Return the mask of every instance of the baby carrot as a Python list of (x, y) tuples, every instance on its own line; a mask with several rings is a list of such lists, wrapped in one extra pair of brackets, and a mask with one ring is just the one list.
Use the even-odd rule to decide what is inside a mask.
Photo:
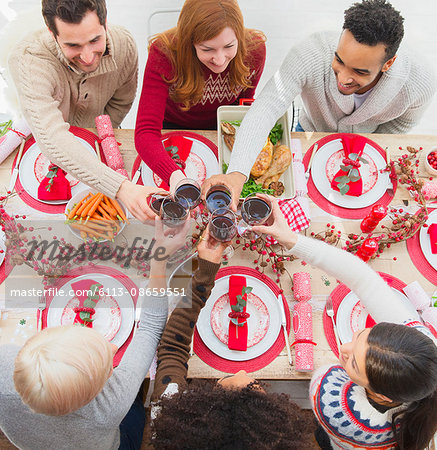
[(81, 207), (77, 210), (76, 215), (79, 216), (80, 216), (83, 211), (87, 206), (88, 205), (92, 202), (95, 197), (94, 195), (89, 194), (90, 196), (82, 203)]
[(108, 206), (108, 204), (104, 201), (102, 201), (100, 205), (101, 207), (106, 213), (110, 219), (114, 219), (116, 216), (116, 212), (112, 206)]
[(99, 193), (94, 196), (92, 201), (83, 209), (81, 213), (81, 217), (85, 217), (89, 215), (89, 211), (91, 210), (95, 203), (101, 202), (100, 201), (103, 196), (103, 194), (101, 193)]
[(97, 209), (99, 213), (103, 216), (103, 218), (110, 220), (112, 220), (111, 216), (110, 216), (102, 206), (102, 202), (101, 202), (98, 207)]
[(75, 205), (68, 214), (66, 218), (70, 220), (73, 219), (77, 211), (85, 200), (85, 198), (83, 199), (75, 204)]
[(104, 203), (107, 207), (107, 211), (115, 218), (117, 215), (117, 211), (113, 206), (111, 203), (110, 199), (106, 196), (104, 196)]
[(118, 215), (122, 218), (121, 219), (127, 223), (129, 223), (121, 207), (117, 201), (109, 198), (109, 200), (113, 206), (114, 206), (117, 211)]
[(100, 203), (102, 198), (103, 198), (103, 194), (99, 194), (98, 198), (97, 198), (95, 203), (92, 205), (87, 214), (88, 217), (93, 215), (94, 213), (97, 209)]

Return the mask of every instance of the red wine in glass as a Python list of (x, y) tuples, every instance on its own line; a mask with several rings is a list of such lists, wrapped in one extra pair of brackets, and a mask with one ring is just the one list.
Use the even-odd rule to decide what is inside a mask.
[(230, 205), (232, 198), (230, 193), (225, 186), (213, 186), (209, 191), (206, 197), (207, 210), (211, 213), (216, 210), (220, 208), (226, 208)]
[(147, 201), (149, 206), (156, 215), (160, 215), (161, 207), (163, 200), (168, 196), (168, 192), (164, 194), (156, 193), (148, 197)]
[(210, 225), (210, 232), (213, 238), (221, 242), (228, 242), (232, 240), (237, 234), (237, 230), (235, 214), (227, 208), (220, 208), (213, 212), (211, 216)]
[(175, 192), (175, 196), (177, 199), (182, 198), (186, 199), (188, 203), (191, 210), (195, 208), (199, 205), (201, 198), (201, 189), (196, 186), (190, 183), (186, 183), (180, 185)]
[(271, 207), (268, 203), (261, 199), (257, 197), (252, 197), (245, 200), (243, 203), (241, 210), (241, 215), (245, 223), (251, 226), (264, 223), (271, 214)]
[(183, 224), (188, 216), (189, 210), (188, 202), (184, 198), (176, 199), (170, 196), (169, 196), (162, 200), (162, 201), (160, 214), (164, 224), (170, 228), (174, 228), (179, 226)]

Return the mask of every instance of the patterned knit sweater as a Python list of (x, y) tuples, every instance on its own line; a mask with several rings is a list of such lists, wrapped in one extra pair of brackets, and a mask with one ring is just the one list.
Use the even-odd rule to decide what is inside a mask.
[(222, 105), (229, 105), (235, 103), (240, 98), (253, 98), (258, 83), (264, 67), (266, 51), (264, 42), (262, 40), (249, 54), (247, 60), (250, 71), (249, 77), (252, 87), (244, 90), (240, 87), (235, 93), (231, 91), (229, 83), (229, 66), (223, 73), (215, 74), (203, 65), (203, 70), (205, 82), (203, 96), (198, 104), (194, 105), (187, 111), (182, 111), (179, 104), (174, 103), (169, 95), (172, 87), (161, 78), (170, 79), (174, 77), (174, 69), (168, 57), (159, 49), (157, 44), (152, 44), (149, 53), (144, 75), (143, 86), (138, 109), (135, 136), (135, 142), (136, 148), (143, 161), (158, 175), (167, 182), (173, 172), (180, 169), (169, 156), (161, 143), (161, 132), (163, 121), (170, 122), (186, 129), (215, 129), (217, 125), (217, 108)]
[(49, 159), (79, 180), (114, 198), (125, 177), (95, 159), (68, 130), (70, 125), (82, 127), (95, 127), (95, 117), (102, 114), (110, 115), (113, 126), (118, 127), (130, 108), (136, 94), (138, 64), (136, 44), (132, 36), (123, 28), (116, 26), (107, 26), (107, 49), (101, 60), (99, 67), (93, 73), (84, 73), (69, 63), (56, 42), (46, 29), (32, 34), (16, 45), (9, 56), (8, 62), (10, 71), (18, 92), (22, 111), (43, 154)]
[(331, 64), (339, 37), (338, 33), (325, 32), (314, 34), (290, 50), (276, 74), (270, 79), (251, 107), (239, 130), (231, 157), (228, 173), (235, 171), (248, 175), (258, 154), (252, 148), (262, 148), (268, 134), (278, 118), (286, 112), (297, 95), (301, 95), (305, 109), (300, 112), (299, 121), (305, 131), (358, 133), (405, 133), (418, 123), (435, 92), (436, 82), (430, 66), (422, 59), (411, 53), (401, 49), (398, 53), (397, 59), (388, 71), (384, 72), (376, 85), (360, 107), (355, 109), (354, 96), (340, 94)]
[[(395, 441), (391, 429), (391, 421), (393, 414), (405, 408), (406, 404), (381, 413), (369, 402), (364, 388), (352, 382), (343, 368), (338, 365), (321, 367), (314, 372), (310, 386), (310, 398), (316, 418), (328, 434), (334, 449), (359, 449), (368, 448), (385, 450), (393, 447)], [(417, 313), (413, 314), (397, 296), (381, 277), (365, 263), (355, 256), (318, 240), (300, 236), (291, 253), (342, 281), (355, 293), (376, 322), (389, 322), (402, 324), (416, 328), (435, 341), (428, 329), (420, 323)]]

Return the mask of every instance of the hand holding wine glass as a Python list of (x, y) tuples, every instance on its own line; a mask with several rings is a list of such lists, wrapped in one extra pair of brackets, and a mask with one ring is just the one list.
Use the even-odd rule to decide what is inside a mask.
[(272, 213), (266, 223), (266, 225), (256, 225), (251, 228), (255, 233), (271, 235), (274, 238), (283, 246), (288, 249), (293, 248), (297, 241), (297, 234), (291, 230), (285, 217), (279, 207), (277, 199), (271, 196), (264, 194), (256, 194), (260, 198), (270, 201), (272, 208)]
[(201, 258), (214, 263), (220, 263), (222, 260), (223, 253), (227, 247), (227, 243), (220, 242), (213, 238), (210, 233), (210, 229), (209, 224), (200, 238), (200, 242), (197, 248), (198, 253), (200, 258)]
[(223, 242), (230, 242), (237, 234), (237, 221), (236, 216), (234, 212), (228, 208), (218, 208), (211, 214), (210, 219), (209, 227), (210, 231), (210, 235), (218, 241)]

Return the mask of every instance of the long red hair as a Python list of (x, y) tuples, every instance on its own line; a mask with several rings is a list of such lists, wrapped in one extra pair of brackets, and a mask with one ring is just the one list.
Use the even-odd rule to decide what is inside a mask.
[(202, 64), (197, 57), (194, 45), (214, 38), (222, 32), (224, 28), (229, 27), (234, 31), (238, 41), (237, 55), (229, 62), (229, 79), (231, 89), (243, 88), (244, 89), (252, 87), (249, 79), (248, 54), (265, 41), (265, 36), (261, 31), (244, 28), (243, 16), (236, 0), (186, 0), (181, 11), (176, 27), (154, 36), (149, 40), (149, 48), (154, 42), (168, 56), (174, 69), (174, 78), (163, 80), (172, 85), (170, 97), (174, 102), (182, 104), (181, 110), (187, 110), (201, 100), (203, 94), (204, 80), (202, 69)]

